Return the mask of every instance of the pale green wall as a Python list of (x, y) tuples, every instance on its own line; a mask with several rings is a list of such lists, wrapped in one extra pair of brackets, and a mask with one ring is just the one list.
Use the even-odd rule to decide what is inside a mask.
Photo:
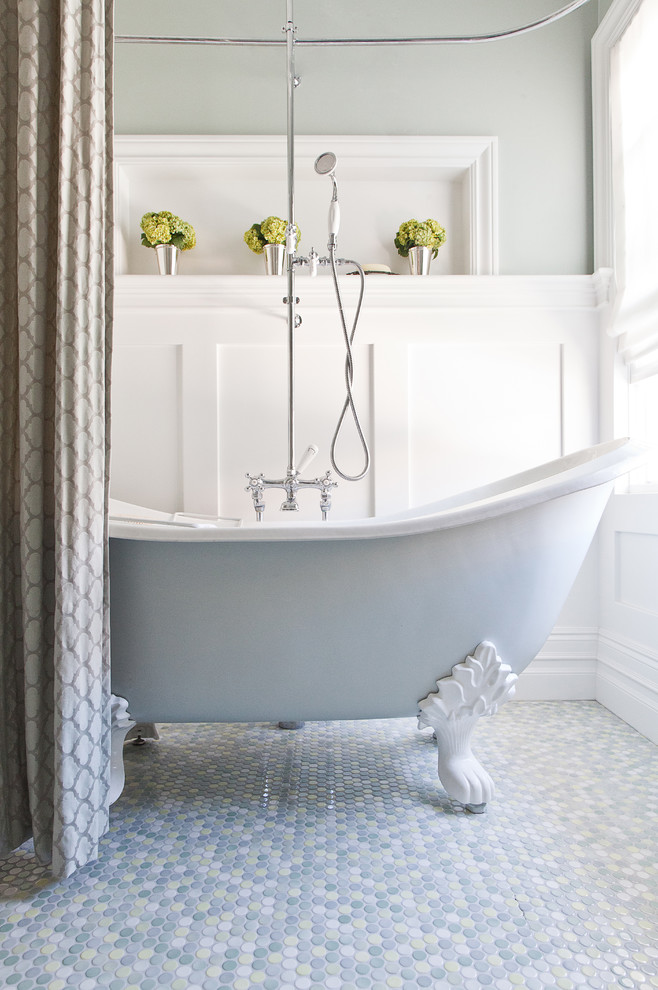
[[(296, 129), (298, 133), (359, 134), (497, 135), (499, 139), (500, 265), (501, 274), (565, 274), (590, 272), (592, 267), (590, 41), (598, 20), (598, 3), (594, 0), (579, 11), (537, 32), (488, 45), (297, 50), (297, 70), (303, 81), (296, 95)], [(118, 46), (116, 58), (115, 118), (117, 133), (285, 133), (285, 55), (280, 49)], [(545, 15), (562, 4), (546, 0), (375, 0), (295, 0), (295, 20), (300, 38), (481, 33), (505, 28)], [(116, 33), (280, 38), (286, 18), (285, 0), (138, 0), (117, 0)]]
[(612, 5), (613, 0), (598, 0), (599, 16), (599, 23), (605, 15)]

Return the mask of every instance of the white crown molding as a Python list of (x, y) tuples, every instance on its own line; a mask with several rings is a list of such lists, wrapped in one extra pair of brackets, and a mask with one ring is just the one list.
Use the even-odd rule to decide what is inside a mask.
[[(295, 135), (295, 162), (311, 166), (317, 156), (318, 148), (331, 145), (343, 161), (365, 167), (419, 169), (433, 167), (466, 170), (480, 159), (492, 169), (495, 164), (496, 138), (491, 136), (434, 136), (384, 135), (362, 136), (326, 135)], [(117, 162), (166, 163), (171, 160), (186, 164), (228, 162), (237, 164), (252, 163), (256, 158), (265, 164), (286, 164), (286, 135), (136, 135), (116, 134), (114, 138), (114, 155)]]

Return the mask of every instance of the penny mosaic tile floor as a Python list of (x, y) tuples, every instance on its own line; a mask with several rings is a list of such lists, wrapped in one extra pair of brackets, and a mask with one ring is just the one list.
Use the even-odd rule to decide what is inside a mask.
[(482, 816), (471, 815), (445, 797), (436, 775), (436, 751), (430, 730), (417, 731), (415, 719), (307, 724), (299, 731), (282, 731), (268, 724), (163, 726), (160, 741), (126, 749), (127, 787), (114, 808), (101, 859), (65, 881), (56, 881), (35, 864), (28, 844), (0, 864), (0, 986), (25, 990), (160, 990), (223, 990), (445, 988), (516, 990), (658, 987), (658, 748), (594, 702), (513, 702), (477, 727), (474, 749), (497, 783), (497, 796)]

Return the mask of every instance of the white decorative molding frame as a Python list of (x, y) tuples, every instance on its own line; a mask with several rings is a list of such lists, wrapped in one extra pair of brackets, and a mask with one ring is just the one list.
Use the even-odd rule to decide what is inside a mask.
[[(436, 263), (436, 274), (496, 275), (498, 268), (497, 147), (496, 137), (367, 136), (301, 136), (295, 139), (296, 216), (302, 231), (302, 255), (313, 245), (322, 252), (326, 238), (326, 219), (330, 188), (313, 170), (313, 161), (329, 147), (338, 157), (337, 175), (342, 207), (341, 249), (364, 263), (380, 261), (406, 266), (396, 253), (392, 242), (400, 222), (416, 215), (433, 215), (448, 229), (448, 240)], [(244, 230), (270, 213), (281, 215), (287, 210), (286, 183), (286, 140), (284, 136), (242, 136), (116, 135), (115, 140), (116, 221), (120, 236), (117, 253), (118, 274), (147, 274), (155, 262), (139, 244), (139, 222), (144, 211), (169, 209), (193, 223), (197, 232), (197, 249), (181, 259), (181, 273), (230, 275), (260, 273), (263, 259), (250, 253), (242, 241)]]
[(438, 747), (438, 776), (448, 796), (463, 804), (474, 813), (482, 813), (486, 805), (494, 796), (494, 784), (489, 775), (472, 753), (470, 746), (471, 735), (480, 716), (494, 714), (503, 703), (513, 696), (518, 678), (508, 665), (503, 663), (492, 643), (483, 641), (465, 661), (454, 666), (451, 675), (437, 681), (438, 690), (419, 702), (420, 714), (418, 718), (419, 727), (432, 727), (437, 737)]

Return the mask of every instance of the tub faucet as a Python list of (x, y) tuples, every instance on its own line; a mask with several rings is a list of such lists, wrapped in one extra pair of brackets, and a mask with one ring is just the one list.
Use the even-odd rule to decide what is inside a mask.
[(244, 490), (251, 493), (258, 522), (262, 521), (265, 508), (264, 491), (268, 489), (278, 488), (283, 490), (286, 496), (280, 507), (281, 511), (298, 511), (299, 507), (296, 496), (300, 489), (314, 488), (320, 491), (320, 507), (323, 521), (326, 521), (328, 513), (331, 507), (331, 489), (337, 487), (337, 483), (331, 479), (331, 474), (328, 470), (324, 476), (309, 480), (301, 479), (298, 470), (288, 472), (285, 479), (266, 479), (262, 474), (254, 476), (247, 473), (248, 484)]

